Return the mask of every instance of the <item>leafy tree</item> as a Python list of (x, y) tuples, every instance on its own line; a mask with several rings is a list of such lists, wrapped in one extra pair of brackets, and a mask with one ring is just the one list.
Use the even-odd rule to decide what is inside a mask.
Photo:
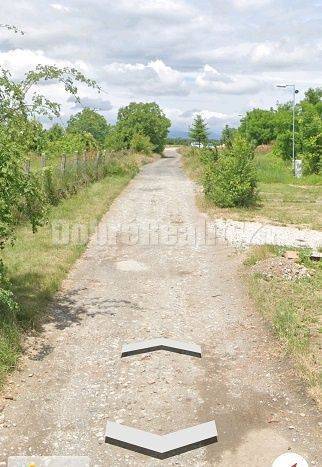
[(322, 99), (322, 88), (320, 87), (315, 89), (313, 88), (309, 88), (305, 93), (305, 100), (309, 103), (315, 106), (318, 106), (320, 110), (321, 108), (321, 106), (320, 106)]
[(110, 127), (104, 117), (95, 111), (88, 108), (85, 108), (80, 112), (74, 115), (69, 119), (67, 127), (67, 131), (71, 133), (82, 133), (84, 132), (89, 133), (102, 145), (109, 131)]
[(205, 145), (208, 141), (209, 133), (207, 126), (207, 124), (200, 114), (198, 114), (195, 118), (193, 123), (189, 130), (189, 136), (191, 140), (197, 143), (200, 148), (201, 145)]
[(124, 148), (130, 148), (132, 139), (136, 134), (140, 134), (149, 137), (155, 151), (161, 153), (164, 149), (168, 133), (171, 123), (157, 104), (153, 102), (154, 103), (131, 103), (127, 106), (119, 109), (117, 121), (115, 130)]
[(59, 139), (55, 139), (51, 141), (46, 141), (43, 151), (45, 155), (50, 157), (61, 156), (62, 154), (69, 155), (82, 154), (87, 151), (92, 151), (98, 148), (98, 143), (95, 139), (91, 133), (84, 132), (80, 133), (71, 133), (67, 132)]
[[(297, 157), (303, 160), (305, 173), (319, 173), (321, 170), (322, 146), (322, 114), (321, 97), (322, 91), (320, 87), (316, 89), (309, 89), (305, 94), (305, 98), (297, 104), (295, 111), (295, 150)], [(285, 159), (290, 160), (292, 156), (292, 141), (293, 137), (292, 130), (292, 107), (290, 103), (277, 108), (274, 121), (277, 135), (274, 150), (275, 153), (281, 156)]]
[(241, 121), (240, 130), (244, 136), (248, 139), (252, 141), (257, 145), (266, 144), (270, 142), (276, 138), (276, 130), (274, 118), (274, 113), (273, 109), (269, 110), (258, 109), (254, 109), (246, 113), (245, 117)]
[(51, 66), (38, 66), (35, 71), (28, 72), (23, 80), (19, 82), (13, 79), (7, 70), (0, 70), (0, 194), (0, 245), (4, 245), (13, 232), (16, 224), (17, 214), (22, 215), (29, 219), (34, 229), (41, 223), (45, 209), (41, 201), (41, 191), (32, 174), (25, 173), (25, 163), (28, 153), (38, 150), (39, 142), (34, 136), (38, 131), (42, 131), (41, 126), (34, 119), (37, 114), (58, 116), (60, 106), (35, 92), (28, 96), (34, 85), (41, 81), (55, 79), (64, 84), (66, 90), (74, 95), (78, 92), (74, 82), (80, 81), (91, 85), (95, 85), (73, 69), (61, 69)]
[(235, 135), (237, 131), (235, 128), (229, 127), (229, 126), (227, 123), (222, 131), (220, 142), (226, 146), (226, 147), (230, 147), (232, 143), (234, 136)]
[(57, 124), (52, 125), (49, 129), (45, 131), (45, 135), (44, 136), (47, 141), (53, 141), (61, 139), (64, 136), (65, 132), (64, 128), (60, 125), (56, 123)]
[(25, 163), (29, 153), (38, 149), (39, 143), (35, 135), (43, 131), (41, 125), (34, 120), (39, 115), (51, 117), (59, 115), (60, 105), (43, 96), (35, 90), (35, 86), (45, 81), (56, 81), (62, 84), (67, 92), (79, 101), (77, 84), (81, 83), (94, 88), (98, 88), (95, 82), (86, 78), (83, 74), (74, 68), (38, 65), (34, 70), (29, 71), (21, 81), (14, 79), (8, 70), (0, 67), (0, 244), (2, 248), (13, 234), (19, 216), (23, 216), (30, 221), (34, 230), (43, 222), (46, 206), (41, 188), (33, 174), (26, 172)]
[(314, 173), (318, 174), (322, 168), (322, 119), (319, 113), (319, 106), (318, 108), (319, 100), (316, 105), (309, 101), (305, 100), (300, 103), (300, 108), (297, 119), (298, 123), (297, 139), (298, 157), (302, 159), (304, 163), (304, 171), (309, 174)]
[[(321, 173), (322, 159), (322, 88), (311, 88), (306, 91), (304, 99), (295, 106), (295, 153), (297, 157), (303, 160), (305, 173)], [(278, 105), (276, 109), (265, 110), (261, 109), (255, 109), (247, 113), (241, 123), (239, 131), (249, 139), (257, 144), (261, 144), (271, 142), (275, 140), (274, 149), (274, 153), (286, 160), (290, 161), (292, 157), (293, 135), (292, 126), (293, 116), (292, 101), (282, 105)]]
[(117, 125), (113, 126), (112, 126), (108, 134), (105, 139), (104, 143), (104, 147), (109, 150), (116, 151), (118, 151), (126, 148), (127, 147), (127, 143), (125, 142), (125, 138), (123, 133), (122, 133)]

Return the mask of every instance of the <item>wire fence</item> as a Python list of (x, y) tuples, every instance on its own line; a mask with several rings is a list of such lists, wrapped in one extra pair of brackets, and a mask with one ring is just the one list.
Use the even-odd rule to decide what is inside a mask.
[(96, 151), (98, 152), (85, 153), (81, 155), (77, 154), (73, 156), (63, 154), (58, 158), (50, 158), (43, 156), (39, 156), (25, 162), (25, 173), (31, 177), (36, 179), (43, 191), (49, 203), (54, 205), (58, 203), (61, 198), (65, 198), (76, 193), (83, 187), (91, 183), (99, 180), (109, 175), (114, 175), (135, 174), (138, 169), (136, 162), (127, 151), (110, 152), (104, 151)]

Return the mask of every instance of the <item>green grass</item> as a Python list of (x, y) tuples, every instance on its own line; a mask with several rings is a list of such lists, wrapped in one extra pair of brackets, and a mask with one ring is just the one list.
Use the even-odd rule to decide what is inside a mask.
[[(322, 218), (321, 214), (322, 200), (322, 175), (312, 175), (303, 177), (299, 179), (293, 177), (290, 165), (271, 153), (256, 153), (255, 158), (255, 164), (257, 169), (260, 200), (256, 206), (245, 208), (220, 208), (205, 199), (203, 195), (198, 196), (197, 201), (200, 208), (214, 217), (222, 217), (227, 219), (269, 222), (282, 225), (295, 225), (301, 227), (316, 229), (322, 229)], [(183, 166), (189, 176), (199, 182), (203, 176), (204, 166), (196, 154), (196, 150), (193, 155), (189, 150), (183, 149)]]
[(57, 290), (72, 265), (84, 250), (86, 245), (71, 244), (58, 246), (53, 244), (51, 232), (51, 223), (56, 220), (63, 220), (73, 223), (81, 223), (90, 226), (89, 231), (93, 231), (93, 222), (100, 219), (108, 209), (112, 202), (130, 180), (131, 174), (109, 176), (83, 189), (76, 195), (61, 202), (58, 206), (51, 209), (48, 223), (33, 234), (29, 226), (21, 226), (16, 233), (16, 240), (13, 246), (7, 246), (1, 255), (7, 270), (15, 297), (21, 307), (15, 319), (1, 319), (0, 324), (0, 385), (5, 376), (15, 365), (20, 352), (21, 335), (25, 331), (36, 329), (43, 318), (48, 304)]
[(276, 156), (272, 151), (267, 153), (256, 153), (254, 161), (257, 171), (259, 182), (271, 184), (274, 183), (290, 184), (295, 186), (322, 185), (322, 176), (314, 174), (303, 176), (300, 178), (294, 178), (291, 164)]
[[(322, 288), (322, 262), (313, 262), (308, 259), (308, 251), (300, 251), (300, 261), (315, 272), (312, 277), (297, 279), (292, 281), (279, 277), (268, 278), (258, 273), (249, 273), (248, 280), (250, 293), (257, 307), (267, 320), (289, 354), (294, 359), (300, 375), (307, 383), (310, 395), (320, 404), (322, 404), (321, 375), (321, 353), (320, 342), (321, 338), (322, 302), (321, 292)], [(260, 246), (251, 249), (244, 264), (248, 267), (270, 256), (281, 255), (283, 250), (276, 247)]]

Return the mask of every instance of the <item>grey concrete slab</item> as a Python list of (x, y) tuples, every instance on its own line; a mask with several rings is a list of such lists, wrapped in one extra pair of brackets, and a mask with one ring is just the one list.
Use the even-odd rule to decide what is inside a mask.
[(215, 421), (206, 422), (195, 426), (164, 435), (159, 435), (147, 432), (113, 422), (108, 421), (106, 427), (105, 442), (114, 445), (160, 459), (164, 459), (176, 455), (210, 444), (217, 442), (217, 430)]
[(198, 344), (184, 342), (165, 338), (157, 338), (155, 339), (127, 344), (123, 345), (122, 349), (122, 353), (121, 357), (124, 357), (137, 354), (150, 352), (158, 350), (165, 350), (201, 358), (201, 348)]

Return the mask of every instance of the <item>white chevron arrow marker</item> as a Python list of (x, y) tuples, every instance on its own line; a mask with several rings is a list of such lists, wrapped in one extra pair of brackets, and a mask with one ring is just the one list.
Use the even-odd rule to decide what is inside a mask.
[(157, 338), (155, 339), (146, 341), (138, 342), (127, 344), (122, 347), (122, 357), (159, 350), (165, 350), (188, 355), (197, 357), (201, 358), (201, 347), (193, 343), (188, 343), (165, 338)]
[(147, 432), (108, 421), (106, 427), (105, 442), (114, 445), (128, 449), (160, 459), (164, 459), (181, 453), (217, 442), (217, 431), (215, 421), (208, 422), (165, 435), (159, 435)]

